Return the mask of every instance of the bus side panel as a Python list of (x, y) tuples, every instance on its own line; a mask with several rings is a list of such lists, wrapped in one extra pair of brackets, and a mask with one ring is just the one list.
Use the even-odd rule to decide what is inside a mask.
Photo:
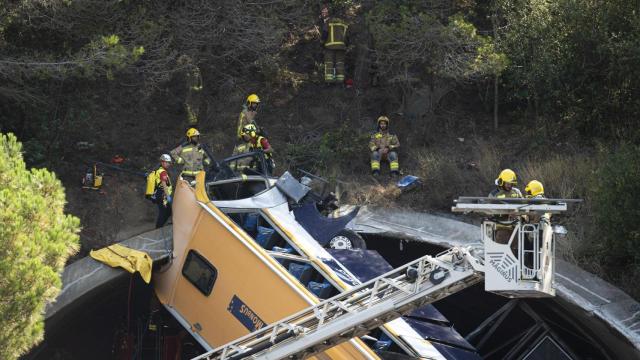
[[(196, 251), (217, 269), (217, 277), (210, 295), (206, 296), (181, 274), (178, 275), (174, 297), (171, 304), (193, 328), (200, 328), (199, 334), (213, 347), (219, 346), (310, 306), (312, 296), (281, 267), (251, 240), (247, 239), (241, 240), (213, 216), (204, 212), (194, 230), (187, 252), (192, 249)], [(328, 356), (332, 359), (357, 359), (372, 358), (370, 351), (357, 349), (353, 343), (345, 343), (323, 353), (320, 357)], [(216, 208), (212, 209), (228, 226), (237, 229), (236, 225)], [(366, 346), (357, 340), (361, 348), (365, 350)]]
[(184, 261), (185, 251), (187, 247), (197, 220), (204, 210), (196, 201), (195, 195), (193, 191), (185, 181), (179, 180), (174, 195), (174, 201), (172, 205), (173, 239), (173, 263), (161, 272), (155, 272), (153, 276), (155, 292), (162, 304), (167, 304), (171, 303), (175, 284), (177, 278), (180, 274), (182, 261)]

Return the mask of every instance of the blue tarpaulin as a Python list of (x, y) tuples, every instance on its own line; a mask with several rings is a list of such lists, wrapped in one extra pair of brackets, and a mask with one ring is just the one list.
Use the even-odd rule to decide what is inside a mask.
[(402, 190), (402, 191), (406, 191), (411, 189), (421, 184), (420, 178), (412, 175), (408, 175), (406, 176), (405, 176), (396, 183), (396, 186)]

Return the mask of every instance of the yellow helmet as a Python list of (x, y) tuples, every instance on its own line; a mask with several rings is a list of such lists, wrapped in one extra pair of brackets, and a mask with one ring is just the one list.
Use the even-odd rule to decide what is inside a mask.
[(496, 186), (502, 186), (506, 183), (513, 184), (511, 185), (516, 185), (517, 183), (517, 178), (516, 174), (513, 170), (509, 169), (505, 169), (500, 172), (500, 173), (498, 177), (495, 181)]
[(380, 122), (384, 121), (387, 122), (387, 126), (389, 125), (390, 121), (388, 117), (384, 116), (380, 116), (377, 120), (377, 124), (379, 127)]
[(189, 138), (200, 135), (199, 131), (195, 128), (189, 128), (186, 133), (186, 137)]
[(544, 189), (543, 185), (540, 181), (536, 180), (531, 180), (527, 185), (525, 189), (525, 190), (527, 197), (534, 197), (540, 195), (544, 195)]
[(246, 102), (249, 103), (260, 103), (260, 100), (257, 94), (251, 94), (247, 97)]
[(256, 136), (257, 132), (257, 127), (253, 124), (248, 124), (244, 126), (242, 130), (242, 134), (247, 134), (252, 137), (252, 138)]

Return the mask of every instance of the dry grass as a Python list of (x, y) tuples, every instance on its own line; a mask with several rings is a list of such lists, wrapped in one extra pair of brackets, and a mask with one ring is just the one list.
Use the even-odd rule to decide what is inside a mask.
[(423, 150), (419, 152), (417, 168), (414, 173), (423, 180), (424, 185), (419, 193), (421, 200), (419, 205), (432, 208), (447, 208), (452, 205), (452, 200), (456, 197), (464, 194), (468, 194), (472, 189), (480, 183), (476, 171), (471, 171), (459, 167), (459, 165), (452, 161), (450, 155), (443, 152), (436, 152)]
[(360, 186), (349, 198), (350, 203), (363, 204), (373, 204), (381, 206), (395, 206), (395, 203), (421, 210), (447, 211), (458, 196), (485, 196), (494, 187), (493, 182), (500, 170), (504, 167), (512, 168), (518, 174), (520, 187), (523, 191), (528, 181), (536, 179), (543, 182), (548, 197), (559, 198), (585, 198), (585, 203), (571, 207), (568, 213), (554, 218), (557, 223), (564, 225), (569, 229), (569, 235), (557, 243), (558, 254), (572, 263), (580, 264), (591, 271), (602, 274), (601, 270), (596, 266), (591, 266), (593, 245), (589, 241), (592, 228), (592, 207), (589, 201), (589, 186), (598, 162), (594, 159), (580, 154), (566, 155), (554, 155), (547, 158), (532, 158), (510, 163), (505, 158), (492, 143), (484, 141), (478, 141), (473, 161), (455, 161), (451, 153), (446, 150), (420, 149), (412, 153), (416, 163), (411, 173), (420, 177), (425, 185), (413, 192), (400, 196), (400, 191), (392, 185), (384, 186), (380, 185)]
[[(547, 197), (562, 198), (570, 198), (580, 196), (584, 196), (587, 191), (587, 183), (589, 176), (595, 169), (596, 165), (594, 160), (580, 155), (566, 156), (561, 156), (557, 155), (547, 159), (533, 159), (525, 161), (519, 168), (519, 174), (521, 179), (526, 179), (527, 182), (534, 179), (542, 182), (545, 186)], [(526, 183), (522, 182), (523, 190)]]
[(394, 206), (401, 192), (395, 185), (391, 184), (384, 185), (380, 184), (375, 185), (355, 186), (349, 186), (344, 188), (347, 194), (346, 203), (361, 205), (372, 205), (382, 207)]
[(495, 145), (483, 140), (477, 140), (478, 158), (477, 166), (480, 176), (484, 183), (489, 184), (493, 184), (494, 180), (501, 169), (500, 165), (503, 159)]

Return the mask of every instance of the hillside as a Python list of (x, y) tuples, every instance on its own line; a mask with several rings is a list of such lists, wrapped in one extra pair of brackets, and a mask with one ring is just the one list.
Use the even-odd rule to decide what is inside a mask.
[[(157, 157), (182, 141), (187, 126), (185, 73), (189, 68), (179, 57), (187, 54), (203, 75), (203, 87), (199, 118), (202, 137), (219, 159), (231, 154), (237, 117), (246, 96), (256, 92), (262, 100), (258, 116), (275, 149), (276, 173), (303, 168), (329, 178), (345, 202), (447, 212), (454, 198), (461, 195), (482, 196), (489, 192), (500, 169), (508, 167), (519, 173), (521, 190), (532, 179), (542, 180), (550, 197), (585, 198), (585, 204), (562, 222), (572, 234), (557, 248), (565, 258), (621, 286), (637, 299), (640, 295), (632, 280), (638, 275), (637, 225), (626, 225), (619, 214), (635, 218), (635, 205), (624, 202), (638, 190), (639, 167), (636, 125), (638, 58), (619, 56), (631, 52), (633, 40), (640, 32), (627, 15), (631, 2), (611, 1), (606, 12), (594, 12), (587, 3), (569, 11), (570, 0), (544, 5), (529, 1), (497, 1), (490, 6), (470, 1), (402, 1), (400, 8), (392, 1), (335, 1), (331, 4), (350, 24), (346, 68), (354, 87), (322, 82), (322, 52), (316, 27), (319, 3), (293, 0), (253, 5), (232, 1), (213, 2), (203, 1), (160, 2), (155, 7), (124, 1), (97, 3), (32, 1), (4, 7), (1, 50), (7, 60), (0, 63), (0, 74), (6, 82), (0, 88), (0, 132), (14, 132), (24, 144), (28, 165), (52, 169), (65, 185), (69, 212), (82, 220), (80, 255), (153, 227), (156, 208), (143, 198), (144, 179), (107, 170), (103, 190), (96, 192), (80, 189), (80, 179), (92, 161), (108, 161), (117, 154), (126, 157), (123, 166), (142, 171), (154, 168)], [(400, 163), (403, 173), (422, 177), (424, 187), (400, 196), (385, 174), (379, 180), (370, 176), (367, 142), (378, 115), (388, 115), (401, 143)], [(534, 16), (522, 18), (522, 11), (530, 11)]]

